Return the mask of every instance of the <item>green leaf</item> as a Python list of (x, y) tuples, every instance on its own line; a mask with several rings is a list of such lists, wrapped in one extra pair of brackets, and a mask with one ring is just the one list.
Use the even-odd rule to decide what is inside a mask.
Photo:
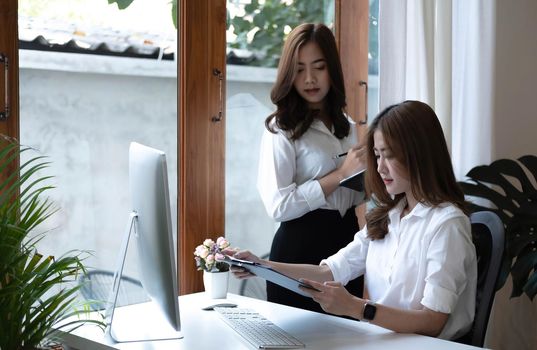
[[(172, 17), (172, 21), (175, 28), (177, 29), (177, 0), (173, 0), (171, 1), (172, 5), (172, 14), (171, 12)], [(176, 53), (177, 55), (177, 52)]]
[[(508, 222), (506, 232), (507, 240), (506, 249), (509, 256), (514, 257), (520, 254), (523, 249), (537, 240), (537, 216), (518, 214), (514, 218)], [(534, 213), (537, 213), (537, 206), (534, 206)]]
[(467, 175), (472, 182), (458, 182), (466, 195), (489, 200), (494, 208), (488, 208), (474, 203), (470, 205), (472, 211), (489, 209), (499, 215), (505, 227), (506, 245), (504, 254), (505, 258), (497, 285), (501, 287), (505, 282), (508, 275), (507, 270), (511, 273), (513, 280), (513, 289), (511, 297), (516, 297), (525, 292), (532, 299), (537, 291), (534, 283), (537, 273), (535, 266), (537, 256), (535, 239), (537, 235), (537, 191), (527, 173), (533, 175), (533, 180), (537, 180), (537, 157), (530, 155), (519, 157), (518, 161), (506, 159), (501, 159), (493, 162), (489, 165), (481, 165), (470, 170)]
[(112, 4), (116, 3), (118, 7), (118, 9), (123, 10), (129, 7), (133, 1), (134, 0), (108, 0), (108, 4)]
[(503, 177), (497, 170), (490, 166), (479, 166), (472, 169), (467, 175), (469, 177), (475, 181), (479, 183), (484, 183), (498, 186), (506, 192), (506, 196), (510, 196), (512, 197), (514, 192), (515, 193), (519, 191)]
[[(472, 183), (462, 182), (460, 185), (465, 195), (483, 198), (488, 200), (494, 204), (498, 210), (494, 212), (499, 215), (503, 222), (505, 222), (512, 216), (514, 211), (518, 207), (510, 199), (502, 195), (498, 192), (483, 184), (479, 182), (474, 184)], [(504, 210), (512, 214), (508, 216), (504, 211)]]
[[(8, 178), (0, 183), (0, 349), (34, 348), (43, 343), (44, 338), (53, 334), (55, 324), (73, 312), (76, 294), (81, 286), (74, 283), (80, 273), (85, 271), (82, 261), (84, 252), (74, 251), (69, 252), (56, 259), (49, 256), (43, 256), (36, 251), (36, 244), (44, 237), (44, 233), (36, 234), (31, 231), (51, 216), (56, 210), (52, 202), (44, 197), (45, 193), (54, 187), (46, 184), (51, 177), (38, 175), (48, 167), (49, 163), (44, 156), (31, 157), (14, 171), (12, 168), (21, 153), (33, 150), (27, 147), (22, 147), (0, 135), (0, 168), (3, 172), (10, 171)], [(80, 319), (80, 324), (87, 321)]]
[[(522, 188), (522, 192), (529, 192), (535, 189), (529, 181), (520, 165), (516, 161), (507, 159), (501, 159), (491, 163), (490, 167), (494, 168), (500, 174), (508, 175), (513, 177), (520, 181)], [(517, 190), (517, 191), (512, 194), (516, 194), (522, 193)]]
[(505, 284), (510, 273), (510, 271), (512, 263), (512, 259), (506, 256), (506, 254), (504, 251), (504, 257), (503, 257), (498, 278), (495, 289), (497, 291), (502, 288)]
[(515, 297), (520, 296), (523, 292), (528, 279), (530, 272), (534, 271), (537, 267), (537, 254), (534, 250), (527, 246), (519, 255), (512, 267), (511, 272), (513, 280), (513, 289), (511, 297)]
[(530, 170), (534, 177), (537, 176), (537, 157), (532, 155), (526, 155), (524, 156), (523, 156), (518, 159), (526, 168)]
[(523, 288), (524, 292), (529, 296), (532, 301), (537, 293), (537, 274), (533, 273), (526, 283)]

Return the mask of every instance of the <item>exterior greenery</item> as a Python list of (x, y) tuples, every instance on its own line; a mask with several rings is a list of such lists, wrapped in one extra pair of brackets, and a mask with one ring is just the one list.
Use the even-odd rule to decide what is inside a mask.
[[(330, 24), (333, 18), (333, 0), (321, 0), (317, 1), (303, 0), (295, 0), (291, 3), (278, 0), (265, 0), (264, 4), (256, 0), (252, 0), (250, 4), (244, 5), (244, 15), (231, 18), (228, 8), (228, 16), (227, 25), (228, 31), (232, 26), (233, 32), (237, 37), (235, 41), (227, 44), (229, 48), (244, 49), (253, 52), (257, 58), (254, 63), (259, 66), (272, 67), (277, 66), (284, 39), (289, 29), (305, 22), (323, 23)], [(255, 32), (250, 42), (248, 35)]]
[[(291, 1), (275, 0), (251, 0), (250, 3), (245, 4), (240, 14), (232, 17), (228, 7), (227, 12), (227, 31), (231, 30), (236, 36), (235, 40), (227, 43), (228, 48), (246, 50), (254, 55), (251, 58), (244, 60), (242, 64), (269, 67), (276, 67), (280, 56), (283, 42), (289, 30), (302, 23), (308, 22), (317, 23), (324, 23), (331, 26), (334, 18), (334, 0), (295, 0)], [(369, 25), (369, 74), (378, 74), (378, 0), (369, 0), (370, 4)], [(120, 10), (129, 7), (134, 0), (108, 0), (108, 4), (116, 4)], [(171, 0), (171, 15), (175, 26), (177, 29), (177, 0)], [(228, 0), (229, 6), (237, 1)]]
[[(79, 317), (76, 321), (59, 326), (59, 322), (64, 322), (68, 317), (85, 314), (88, 307), (76, 303), (76, 294), (80, 286), (74, 283), (79, 275), (85, 271), (82, 262), (83, 252), (70, 252), (58, 258), (43, 255), (37, 251), (36, 245), (45, 233), (35, 235), (34, 230), (57, 210), (48, 199), (43, 199), (44, 193), (53, 188), (45, 184), (50, 176), (38, 177), (36, 173), (46, 168), (49, 164), (44, 156), (36, 156), (20, 166), (19, 173), (12, 173), (4, 180), (0, 181), (0, 350), (31, 349), (47, 345), (54, 341), (57, 330), (68, 331), (83, 323), (89, 322), (104, 326), (101, 321), (89, 321)], [(7, 174), (9, 164), (15, 164), (21, 152), (31, 152), (30, 148), (22, 147), (0, 135), (0, 173)]]
[(511, 297), (517, 297), (525, 293), (532, 301), (537, 293), (537, 191), (527, 174), (531, 174), (534, 180), (537, 180), (537, 157), (532, 155), (521, 156), (518, 161), (507, 159), (502, 159), (495, 161), (489, 165), (482, 165), (471, 169), (467, 175), (471, 181), (460, 183), (465, 194), (471, 196), (488, 200), (494, 206), (490, 208), (479, 204), (472, 204), (472, 211), (489, 210), (495, 212), (501, 219), (505, 225), (506, 243), (502, 269), (497, 288), (503, 286), (510, 273), (514, 284)]

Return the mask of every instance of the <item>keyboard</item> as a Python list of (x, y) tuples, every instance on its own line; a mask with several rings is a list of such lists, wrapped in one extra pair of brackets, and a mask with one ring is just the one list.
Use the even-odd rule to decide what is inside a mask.
[(243, 308), (215, 307), (214, 309), (228, 325), (244, 338), (257, 349), (292, 349), (305, 348), (305, 344), (292, 336), (252, 309)]

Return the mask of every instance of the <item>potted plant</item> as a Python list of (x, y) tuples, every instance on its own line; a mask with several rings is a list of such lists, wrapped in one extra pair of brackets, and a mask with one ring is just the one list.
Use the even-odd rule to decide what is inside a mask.
[(71, 251), (60, 257), (49, 256), (38, 251), (36, 244), (46, 234), (36, 232), (39, 225), (49, 218), (57, 210), (48, 198), (44, 198), (44, 194), (54, 187), (46, 184), (50, 176), (39, 176), (38, 173), (47, 167), (49, 163), (44, 156), (33, 157), (16, 168), (16, 172), (8, 173), (9, 167), (17, 163), (21, 153), (31, 151), (30, 147), (22, 147), (14, 141), (0, 134), (0, 173), (4, 175), (0, 181), (0, 350), (37, 349), (51, 348), (57, 340), (58, 331), (70, 331), (86, 322), (95, 323), (103, 328), (104, 322), (97, 320), (89, 320), (79, 317), (88, 312), (87, 304), (76, 302), (77, 292), (81, 286), (76, 283), (77, 276), (86, 272), (82, 261), (87, 253), (82, 251)]
[(537, 182), (537, 157), (532, 155), (526, 155), (515, 160), (505, 159), (495, 161), (489, 165), (480, 165), (470, 170), (467, 175), (469, 181), (459, 183), (466, 195), (488, 200), (494, 207), (489, 207), (475, 203), (471, 204), (471, 211), (488, 210), (495, 212), (501, 219), (505, 225), (506, 245), (502, 269), (496, 289), (502, 288), (510, 272), (513, 282), (513, 289), (510, 297), (517, 297), (524, 293), (532, 300), (537, 293), (537, 190), (528, 176), (529, 172)]
[(220, 237), (215, 241), (209, 238), (204, 240), (203, 244), (197, 246), (194, 252), (196, 263), (198, 270), (202, 270), (204, 274), (203, 279), (206, 292), (212, 298), (225, 298), (227, 294), (229, 273), (229, 265), (222, 261), (224, 257), (222, 251), (230, 246), (230, 244), (224, 237)]

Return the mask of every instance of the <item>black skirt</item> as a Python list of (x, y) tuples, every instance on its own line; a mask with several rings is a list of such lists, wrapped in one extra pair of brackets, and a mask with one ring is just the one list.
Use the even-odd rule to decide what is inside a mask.
[[(273, 239), (270, 255), (270, 260), (279, 262), (311, 264), (318, 265), (320, 261), (334, 254), (353, 240), (354, 235), (359, 229), (354, 206), (346, 212), (343, 218), (337, 210), (317, 209), (306, 214), (299, 218), (288, 221), (282, 222)], [(289, 290), (267, 281), (267, 297), (269, 301), (319, 312), (324, 312), (318, 303), (307, 297), (302, 296)], [(362, 297), (363, 291), (363, 277), (359, 277), (346, 285), (347, 290), (355, 296)]]

